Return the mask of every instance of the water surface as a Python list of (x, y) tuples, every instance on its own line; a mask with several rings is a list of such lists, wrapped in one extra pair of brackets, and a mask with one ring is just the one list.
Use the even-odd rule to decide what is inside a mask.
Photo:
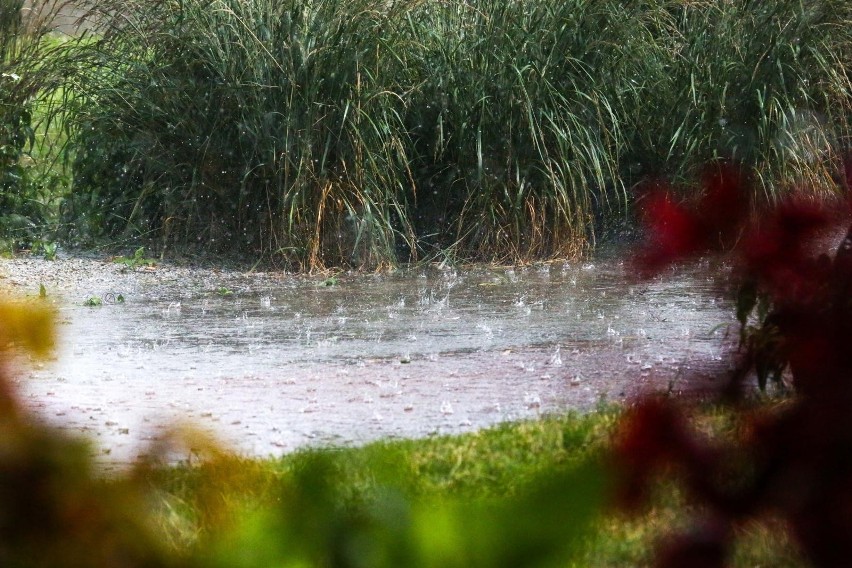
[[(713, 386), (712, 372), (721, 362), (732, 313), (718, 290), (719, 269), (705, 263), (648, 281), (636, 281), (618, 258), (511, 268), (420, 268), (389, 274), (341, 274), (335, 280), (280, 273), (242, 273), (161, 266), (151, 271), (124, 271), (109, 261), (76, 259), (52, 263), (31, 258), (0, 262), (1, 281), (26, 291), (43, 281), (60, 309), (62, 344), (56, 361), (23, 375), (19, 383), (27, 404), (53, 423), (92, 438), (95, 452), (107, 463), (125, 463), (162, 436), (166, 426), (182, 420), (214, 433), (237, 451), (252, 456), (277, 455), (310, 444), (357, 444), (380, 438), (413, 437), (464, 432), (504, 422), (571, 410), (587, 411), (604, 401), (619, 401), (647, 389), (678, 390)], [(96, 295), (108, 301), (102, 307), (84, 307), (85, 298)]]

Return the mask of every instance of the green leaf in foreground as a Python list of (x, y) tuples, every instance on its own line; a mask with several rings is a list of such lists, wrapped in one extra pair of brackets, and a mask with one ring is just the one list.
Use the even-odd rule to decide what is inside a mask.
[[(206, 563), (223, 567), (288, 566), (453, 567), (507, 567), (563, 565), (578, 557), (608, 497), (609, 475), (599, 463), (591, 458), (574, 465), (547, 469), (518, 484), (514, 494), (475, 497), (444, 491), (412, 494), (404, 457), (388, 447), (371, 449), (370, 482), (361, 485), (353, 475), (351, 454), (335, 452), (310, 452), (294, 457), (272, 493), (259, 507), (256, 501), (231, 519), (239, 519), (220, 534), (212, 534), (201, 543)], [(222, 472), (233, 468), (221, 468), (219, 479), (235, 475)]]

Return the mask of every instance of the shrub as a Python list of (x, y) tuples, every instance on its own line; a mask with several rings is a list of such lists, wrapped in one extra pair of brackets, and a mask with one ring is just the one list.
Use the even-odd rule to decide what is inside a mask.
[(3, 236), (25, 241), (37, 221), (37, 212), (29, 202), (29, 185), (28, 172), (22, 161), (25, 151), (32, 145), (33, 137), (32, 120), (30, 100), (38, 86), (33, 84), (26, 65), (31, 59), (32, 42), (26, 37), (22, 15), (23, 0), (3, 0), (0, 4), (0, 230)]
[(14, 391), (10, 369), (15, 346), (35, 357), (50, 356), (54, 343), (54, 314), (42, 304), (6, 302), (0, 303), (0, 434), (4, 443), (0, 455), (0, 563), (5, 566), (49, 567), (58, 566), (102, 567), (106, 566), (151, 567), (178, 566), (178, 562), (168, 556), (146, 514), (150, 509), (141, 483), (136, 479), (106, 480), (97, 475), (89, 456), (90, 449), (85, 442), (71, 438), (32, 419), (22, 407)]
[(15, 248), (33, 245), (49, 234), (56, 209), (57, 194), (64, 189), (61, 168), (56, 167), (57, 154), (45, 138), (46, 117), (51, 100), (62, 85), (73, 73), (72, 41), (64, 42), (50, 36), (53, 20), (62, 3), (27, 3), (22, 0), (0, 0), (0, 239), (4, 239)]
[[(852, 470), (848, 457), (852, 451), (852, 388), (849, 381), (852, 369), (848, 346), (852, 338), (850, 292), (852, 281), (852, 228), (832, 258), (825, 254), (815, 257), (816, 240), (824, 230), (849, 219), (843, 206), (799, 200), (786, 200), (751, 224), (745, 196), (749, 191), (744, 179), (726, 170), (709, 177), (708, 189), (698, 204), (690, 208), (662, 196), (649, 199), (651, 250), (640, 256), (640, 267), (652, 271), (701, 253), (733, 251), (739, 289), (738, 316), (744, 328), (744, 353), (725, 385), (722, 401), (740, 414), (738, 429), (726, 439), (710, 439), (698, 433), (682, 403), (653, 397), (639, 402), (624, 417), (623, 429), (616, 441), (615, 460), (623, 476), (622, 500), (632, 508), (646, 500), (653, 476), (664, 471), (679, 480), (698, 516), (694, 531), (673, 535), (659, 551), (658, 566), (724, 566), (739, 527), (752, 519), (780, 518), (807, 557), (817, 566), (841, 566), (852, 554)], [(767, 410), (750, 412), (745, 402), (746, 380), (754, 369), (762, 389), (768, 378), (781, 381), (788, 366), (796, 396)], [(756, 322), (748, 317), (760, 300), (765, 307)]]
[(456, 247), (469, 256), (515, 260), (575, 255), (593, 238), (593, 218), (623, 213), (625, 196), (619, 174), (619, 156), (624, 147), (618, 110), (612, 107), (611, 94), (625, 87), (626, 78), (641, 72), (641, 61), (632, 55), (636, 43), (648, 42), (650, 13), (623, 7), (623, 3), (571, 1), (553, 4), (535, 1), (429, 2), (411, 16), (413, 32), (422, 48), (417, 70), (421, 79), (408, 115), (415, 149), (413, 169), (418, 188), (417, 217), (424, 220), (423, 241), (439, 248)]

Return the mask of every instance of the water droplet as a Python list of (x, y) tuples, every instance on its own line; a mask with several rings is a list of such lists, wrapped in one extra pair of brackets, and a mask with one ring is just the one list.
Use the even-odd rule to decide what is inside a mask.
[(537, 408), (541, 408), (541, 399), (539, 394), (535, 392), (530, 393), (524, 393), (524, 404), (530, 409)]
[(563, 363), (560, 352), (560, 346), (557, 346), (555, 353), (550, 357), (550, 365), (557, 366), (562, 366)]

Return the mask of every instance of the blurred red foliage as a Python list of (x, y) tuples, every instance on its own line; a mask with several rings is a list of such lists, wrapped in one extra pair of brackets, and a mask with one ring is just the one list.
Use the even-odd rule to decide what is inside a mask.
[(689, 204), (675, 200), (673, 189), (664, 183), (654, 183), (642, 188), (642, 221), (645, 226), (648, 242), (637, 256), (637, 266), (643, 274), (650, 275), (673, 263), (730, 247), (736, 238), (747, 217), (748, 211), (748, 201), (745, 177), (735, 168), (727, 164), (712, 169), (708, 168), (704, 176), (704, 192), (697, 202)]
[(658, 567), (725, 566), (737, 525), (769, 515), (783, 520), (803, 552), (815, 566), (845, 566), (852, 561), (852, 293), (852, 227), (833, 257), (815, 254), (814, 242), (824, 231), (849, 220), (847, 205), (790, 199), (759, 215), (748, 209), (748, 181), (731, 168), (723, 165), (706, 176), (703, 196), (694, 204), (676, 203), (665, 186), (658, 185), (644, 198), (647, 244), (636, 256), (637, 267), (648, 276), (671, 264), (711, 253), (730, 253), (739, 285), (738, 316), (744, 328), (754, 321), (753, 309), (761, 300), (769, 308), (752, 331), (744, 335), (743, 350), (719, 402), (742, 411), (744, 383), (754, 369), (764, 385), (767, 373), (778, 378), (788, 368), (795, 392), (784, 404), (752, 414), (742, 413), (745, 434), (729, 440), (710, 440), (691, 425), (686, 401), (651, 396), (638, 401), (624, 416), (615, 446), (616, 466), (621, 473), (620, 505), (634, 510), (646, 501), (652, 478), (661, 473), (675, 474), (705, 518), (688, 534), (675, 535), (661, 545), (657, 557)]

